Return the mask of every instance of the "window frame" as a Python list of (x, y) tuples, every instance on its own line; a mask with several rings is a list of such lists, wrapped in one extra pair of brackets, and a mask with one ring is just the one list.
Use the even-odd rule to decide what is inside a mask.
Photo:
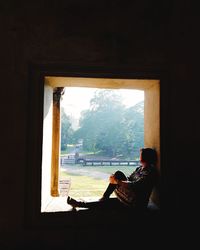
[[(24, 222), (28, 227), (43, 226), (71, 226), (75, 223), (78, 227), (85, 224), (89, 225), (101, 223), (99, 215), (100, 212), (92, 212), (88, 210), (81, 210), (77, 213), (73, 211), (67, 212), (45, 213), (41, 213), (41, 181), (42, 153), (43, 131), (43, 112), (44, 90), (44, 82), (46, 76), (71, 77), (109, 78), (128, 79), (160, 79), (160, 152), (162, 152), (162, 157), (160, 157), (160, 164), (162, 167), (162, 176), (165, 169), (165, 154), (166, 140), (164, 126), (167, 119), (168, 96), (167, 83), (167, 75), (165, 71), (159, 67), (156, 71), (152, 67), (151, 69), (137, 68), (120, 68), (85, 66), (77, 67), (66, 64), (31, 64), (29, 71), (29, 89), (28, 94), (29, 98), (28, 109), (29, 110), (27, 142), (27, 166), (25, 186), (25, 211)], [(94, 220), (94, 216), (96, 217), (96, 221)]]

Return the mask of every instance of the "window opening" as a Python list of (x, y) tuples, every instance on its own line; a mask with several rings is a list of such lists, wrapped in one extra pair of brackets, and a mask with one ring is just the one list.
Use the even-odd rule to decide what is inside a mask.
[(67, 196), (69, 191), (70, 196), (80, 199), (97, 199), (101, 197), (108, 184), (109, 175), (120, 169), (129, 176), (139, 164), (139, 149), (144, 146), (144, 91), (140, 90), (126, 89), (108, 89), (75, 87), (66, 87), (65, 92), (61, 99), (61, 143), (60, 166), (60, 195)]
[[(97, 197), (102, 194), (108, 183), (108, 173), (101, 172), (106, 162), (91, 162), (87, 161), (88, 156), (102, 156), (101, 154), (106, 152), (109, 157), (112, 161), (126, 158), (126, 162), (120, 164), (116, 162), (109, 163), (108, 169), (113, 172), (112, 168), (117, 166), (117, 169), (123, 168), (123, 172), (126, 164), (134, 164), (131, 160), (137, 161), (138, 157), (137, 153), (140, 147), (154, 147), (160, 155), (160, 91), (159, 80), (117, 79), (86, 78), (74, 77), (50, 77), (46, 76), (44, 87), (44, 105), (43, 138), (42, 170), (41, 201), (41, 212), (69, 211), (66, 201), (68, 190), (73, 197)], [(107, 117), (107, 121), (102, 120), (102, 112), (103, 108), (112, 109), (108, 104), (113, 101), (111, 93), (118, 95), (122, 89), (129, 92), (138, 90), (143, 94), (143, 100), (132, 106), (136, 108), (138, 112), (143, 112), (143, 121), (138, 128), (140, 143), (134, 144), (137, 139), (137, 135), (134, 135), (134, 141), (130, 134), (125, 136), (122, 131), (123, 126), (133, 128), (135, 124), (132, 120), (131, 107), (122, 108), (119, 104), (119, 100), (115, 104), (111, 113)], [(96, 95), (91, 99), (90, 106), (85, 108), (82, 103), (84, 110), (81, 114), (81, 120), (80, 124), (72, 115), (75, 111), (66, 111), (63, 104), (65, 94), (68, 101), (70, 97), (70, 87), (75, 90), (79, 88), (82, 92), (78, 100), (84, 99), (83, 91), (90, 90), (96, 91)], [(83, 176), (89, 180), (85, 181), (89, 191), (81, 187), (75, 189), (71, 183), (83, 183), (80, 174), (87, 170), (87, 176)], [(105, 177), (98, 186), (100, 190), (97, 190), (90, 196), (92, 188), (91, 178), (100, 179), (100, 175)], [(90, 126), (90, 132), (93, 135), (87, 136), (84, 132), (83, 124)], [(113, 145), (104, 143), (109, 137), (109, 130), (113, 136)], [(67, 171), (62, 170), (67, 166), (67, 161), (75, 164)], [(69, 142), (64, 141), (66, 134), (62, 132), (66, 129), (67, 126), (69, 134), (67, 135)], [(103, 102), (105, 93), (111, 98)], [(115, 126), (108, 122), (113, 117)], [(126, 128), (125, 132), (130, 131), (134, 134), (134, 130)], [(120, 148), (116, 146), (119, 139), (121, 140)], [(78, 165), (82, 167), (82, 170), (75, 169)], [(95, 127), (95, 123), (105, 126)], [(63, 125), (63, 119), (68, 122)], [(95, 169), (95, 171), (88, 171), (88, 169)], [(102, 129), (107, 126), (107, 130)], [(138, 115), (135, 109), (135, 115)], [(77, 181), (74, 180), (76, 175)], [(92, 120), (96, 116), (96, 120)], [(131, 138), (128, 140), (126, 136)]]

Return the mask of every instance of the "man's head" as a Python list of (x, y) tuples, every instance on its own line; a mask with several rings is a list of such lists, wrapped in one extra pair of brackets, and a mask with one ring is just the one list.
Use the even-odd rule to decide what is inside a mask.
[(157, 160), (157, 155), (156, 150), (155, 150), (151, 148), (141, 148), (140, 151), (140, 160), (141, 162), (145, 162), (151, 164), (156, 164)]

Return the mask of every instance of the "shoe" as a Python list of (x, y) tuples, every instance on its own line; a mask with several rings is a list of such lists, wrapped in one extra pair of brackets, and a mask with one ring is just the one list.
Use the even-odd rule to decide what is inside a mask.
[(67, 201), (67, 203), (73, 207), (74, 208), (79, 206), (79, 202), (72, 198), (68, 196)]

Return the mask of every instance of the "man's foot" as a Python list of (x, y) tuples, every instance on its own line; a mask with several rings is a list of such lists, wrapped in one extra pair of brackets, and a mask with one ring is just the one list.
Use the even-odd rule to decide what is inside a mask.
[(72, 198), (68, 196), (67, 201), (67, 203), (73, 207), (74, 208), (79, 206), (80, 204), (81, 203)]

